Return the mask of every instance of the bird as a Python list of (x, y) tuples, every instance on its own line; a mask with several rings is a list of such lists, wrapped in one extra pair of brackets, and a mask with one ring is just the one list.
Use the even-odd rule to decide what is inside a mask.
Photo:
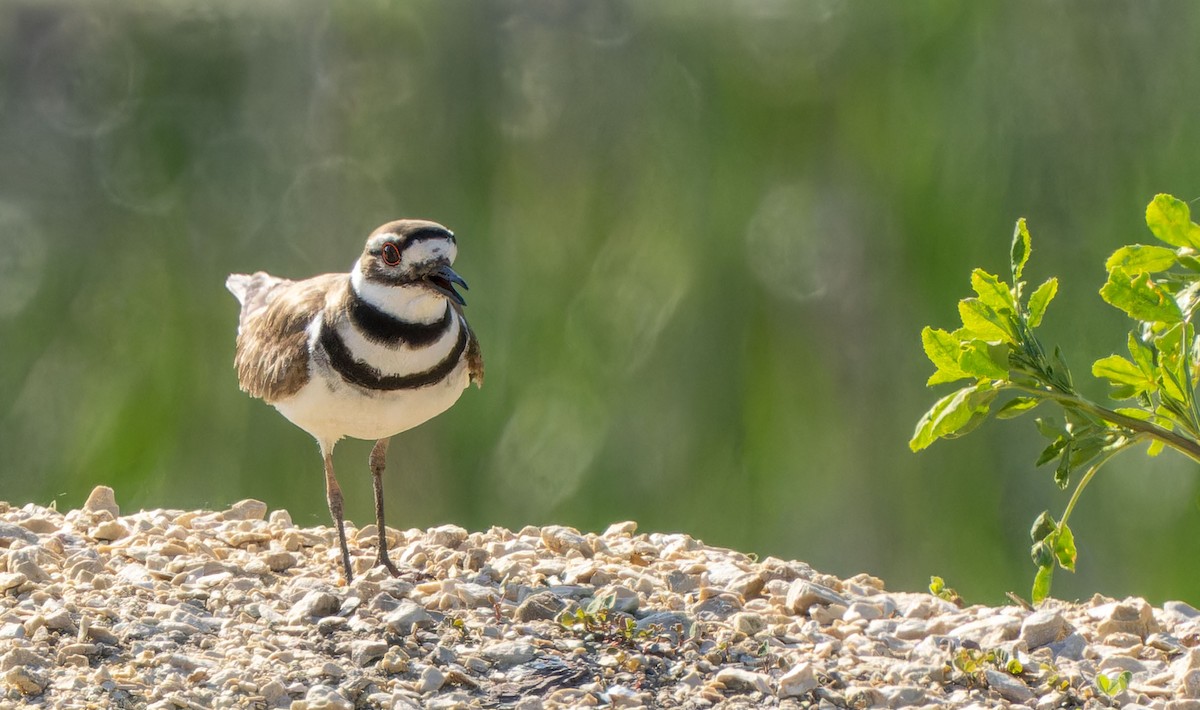
[(450, 408), (470, 384), (482, 386), (484, 370), (481, 347), (463, 312), (466, 302), (455, 286), (469, 287), (451, 267), (458, 253), (455, 234), (435, 221), (403, 219), (386, 223), (371, 232), (358, 259), (348, 273), (331, 273), (294, 281), (262, 273), (229, 275), (225, 285), (240, 303), (234, 362), (241, 390), (274, 406), (284, 417), (316, 439), (323, 461), (327, 504), (337, 532), (341, 561), (347, 584), (353, 579), (350, 553), (346, 538), (343, 498), (331, 458), (336, 442), (346, 437), (376, 441), (368, 458), (373, 484), (378, 543), (374, 566), (384, 566), (394, 577), (402, 574), (388, 556), (382, 480), (391, 437), (421, 424)]

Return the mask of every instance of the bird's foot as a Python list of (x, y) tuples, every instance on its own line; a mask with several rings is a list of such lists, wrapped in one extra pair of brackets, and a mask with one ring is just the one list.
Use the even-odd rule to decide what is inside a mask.
[(376, 557), (373, 566), (381, 566), (387, 569), (391, 576), (396, 577), (400, 577), (402, 574), (401, 570), (390, 560), (386, 552), (380, 552)]

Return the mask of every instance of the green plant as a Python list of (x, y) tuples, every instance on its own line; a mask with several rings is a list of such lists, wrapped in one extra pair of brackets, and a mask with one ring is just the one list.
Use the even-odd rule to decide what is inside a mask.
[(961, 674), (961, 679), (969, 686), (986, 686), (986, 672), (989, 667), (1006, 672), (1011, 675), (1018, 676), (1026, 672), (1021, 661), (1004, 650), (997, 648), (989, 650), (974, 648), (960, 648), (951, 655), (950, 666)]
[(1132, 677), (1132, 673), (1128, 670), (1126, 670), (1112, 677), (1102, 672), (1097, 674), (1095, 681), (1096, 687), (1107, 697), (1112, 698), (1126, 690)]
[(586, 607), (577, 608), (574, 613), (564, 612), (558, 617), (558, 624), (586, 639), (632, 648), (640, 642), (648, 640), (662, 631), (661, 625), (653, 625), (647, 629), (639, 630), (634, 619), (626, 615), (612, 613), (616, 598), (614, 593), (593, 598)]
[[(1095, 361), (1092, 374), (1110, 383), (1109, 397), (1125, 406), (1106, 407), (1080, 394), (1060, 348), (1048, 351), (1034, 333), (1059, 288), (1057, 278), (1049, 278), (1029, 294), (1021, 278), (1032, 248), (1024, 218), (1016, 223), (1010, 255), (1011, 284), (981, 269), (974, 269), (970, 280), (976, 295), (957, 304), (963, 326), (953, 332), (927, 327), (921, 333), (925, 352), (936, 368), (927, 385), (969, 380), (969, 384), (938, 400), (919, 422), (909, 446), (917, 452), (941, 438), (956, 438), (974, 429), (991, 414), (1001, 419), (1019, 416), (1047, 401), (1058, 406), (1059, 412), (1036, 419), (1038, 431), (1050, 441), (1037, 460), (1039, 466), (1055, 461), (1054, 480), (1061, 489), (1069, 487), (1073, 476), (1080, 474), (1060, 520), (1043, 511), (1032, 526), (1032, 557), (1038, 569), (1031, 593), (1035, 604), (1049, 595), (1055, 565), (1073, 572), (1077, 555), (1073, 532), (1067, 524), (1081, 494), (1103, 464), (1132, 445), (1148, 442), (1151, 457), (1170, 447), (1200, 463), (1200, 412), (1195, 392), (1200, 374), (1200, 352), (1192, 319), (1200, 303), (1200, 226), (1191, 221), (1187, 203), (1160, 193), (1146, 209), (1146, 226), (1163, 245), (1130, 244), (1115, 251), (1106, 262), (1107, 279), (1100, 296), (1135, 321), (1126, 339), (1129, 357), (1114, 354)], [(1001, 394), (1014, 394), (993, 412), (992, 408)]]
[(954, 604), (959, 607), (964, 606), (964, 602), (955, 589), (947, 586), (943, 578), (935, 575), (930, 577), (929, 592), (933, 595)]

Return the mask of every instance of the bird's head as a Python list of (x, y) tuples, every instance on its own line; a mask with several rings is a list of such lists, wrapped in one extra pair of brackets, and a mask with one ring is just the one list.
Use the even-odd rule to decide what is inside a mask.
[(466, 301), (455, 289), (455, 284), (467, 289), (467, 284), (451, 267), (457, 253), (456, 241), (453, 233), (438, 223), (420, 220), (397, 220), (380, 226), (369, 236), (357, 266), (365, 280), (379, 284), (399, 286), (421, 286), (438, 293), (464, 306)]

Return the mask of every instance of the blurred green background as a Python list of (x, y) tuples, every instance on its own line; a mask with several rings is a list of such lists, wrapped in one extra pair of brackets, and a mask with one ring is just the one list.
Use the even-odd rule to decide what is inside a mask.
[[(1030, 421), (1002, 422), (915, 456), (906, 446), (916, 420), (935, 399), (918, 336), (923, 324), (952, 327), (973, 266), (1003, 273), (1014, 220), (1026, 215), (1035, 240), (1029, 280), (1059, 275), (1062, 287), (1044, 326), (1045, 341), (1061, 343), (1085, 392), (1104, 394), (1088, 375), (1090, 361), (1124, 347), (1124, 317), (1098, 299), (1105, 256), (1124, 243), (1149, 240), (1142, 211), (1156, 191), (1190, 200), (1200, 194), (1200, 5), (1175, 2), (1014, 3), (1010, 2), (465, 2), (5, 2), (0, 11), (0, 499), (77, 507), (94, 484), (112, 485), (124, 507), (219, 508), (249, 496), (289, 510), (301, 525), (328, 524), (316, 444), (271, 408), (239, 392), (232, 363), (237, 304), (222, 286), (228, 272), (263, 270), (292, 278), (350, 268), (371, 228), (399, 216), (437, 219), (458, 233), (471, 321), (483, 344), (489, 375), (447, 414), (393, 441), (388, 490), (389, 522), (401, 527), (566, 524), (590, 531), (630, 518), (644, 531), (684, 531), (713, 544), (804, 561), (841, 576), (868, 570), (896, 589), (922, 589), (936, 573), (974, 602), (1029, 590), (1028, 526), (1043, 508), (1059, 513), (1067, 498), (1033, 462), (1042, 444)], [(1072, 521), (1080, 547), (1080, 573), (1056, 577), (1055, 595), (1200, 599), (1200, 470), (1179, 457), (1128, 454), (1097, 477)], [(335, 455), (351, 519), (370, 523), (369, 442), (343, 441)]]

